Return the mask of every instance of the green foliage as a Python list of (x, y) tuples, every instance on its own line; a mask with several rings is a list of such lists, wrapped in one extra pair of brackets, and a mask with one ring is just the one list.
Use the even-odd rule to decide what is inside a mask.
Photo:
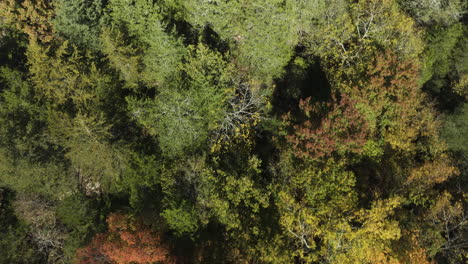
[(425, 0), (402, 0), (398, 2), (400, 2), (403, 9), (407, 12), (419, 23), (425, 25), (438, 24), (442, 24), (449, 25), (453, 23), (458, 21), (463, 15), (466, 11), (466, 4), (461, 1), (451, 0), (445, 1), (435, 0), (437, 1)]
[(1, 70), (1, 80), (3, 87), (1, 95), (0, 117), (2, 122), (1, 131), (2, 146), (0, 167), (1, 173), (0, 181), (2, 185), (10, 186), (15, 191), (40, 193), (44, 195), (58, 197), (74, 188), (74, 182), (66, 177), (67, 173), (64, 164), (57, 159), (62, 156), (57, 150), (58, 146), (52, 143), (46, 134), (47, 115), (31, 84), (25, 78), (21, 72), (4, 67)]
[(209, 25), (225, 41), (234, 47), (232, 55), (236, 58), (239, 67), (250, 72), (254, 78), (268, 82), (274, 78), (281, 77), (284, 67), (292, 56), (293, 50), (298, 41), (293, 1), (279, 1), (275, 0), (261, 1), (246, 1), (242, 0), (230, 1), (197, 1), (185, 1), (184, 4), (188, 14), (188, 20), (200, 28)]
[(93, 208), (90, 200), (80, 194), (76, 194), (66, 198), (66, 199), (61, 202), (57, 210), (58, 217), (62, 223), (71, 228), (77, 230), (75, 231), (81, 235), (86, 235), (89, 231), (89, 229), (94, 228), (93, 223), (97, 216), (97, 211)]
[(109, 190), (113, 180), (118, 178), (125, 166), (126, 161), (123, 155), (116, 146), (110, 145), (107, 141), (110, 136), (108, 132), (109, 128), (103, 121), (101, 116), (91, 116), (79, 114), (73, 119), (67, 116), (56, 113), (51, 113), (49, 119), (50, 124), (49, 129), (50, 137), (64, 148), (65, 152), (65, 156), (70, 162), (72, 172), (86, 193), (91, 194)]
[(97, 230), (98, 211), (94, 207), (93, 202), (81, 194), (74, 194), (61, 201), (57, 209), (57, 218), (70, 230), (67, 239), (64, 250), (65, 254), (72, 259), (77, 249), (85, 244), (90, 237), (90, 235), (94, 234)]
[(153, 99), (138, 100), (137, 98), (129, 98), (129, 106), (134, 118), (146, 128), (150, 134), (158, 136), (160, 146), (164, 154), (168, 156), (176, 156), (185, 152), (191, 152), (207, 143), (210, 130), (216, 129), (223, 117), (226, 106), (226, 100), (233, 90), (230, 70), (228, 65), (218, 53), (209, 50), (205, 45), (191, 48), (190, 54), (186, 59), (186, 63), (179, 66), (180, 72), (180, 79), (174, 81), (171, 87), (166, 87)]
[(379, 161), (382, 156), (384, 155), (384, 151), (382, 147), (382, 142), (377, 142), (373, 140), (370, 140), (366, 142), (366, 143), (363, 147), (363, 156), (364, 156), (368, 157), (377, 161)]
[(76, 179), (67, 177), (70, 176), (65, 166), (58, 162), (56, 163), (52, 161), (45, 163), (29, 163), (26, 158), (15, 161), (8, 157), (4, 150), (1, 153), (2, 162), (0, 165), (0, 173), (1, 177), (0, 182), (1, 186), (7, 186), (16, 191), (19, 191), (25, 193), (34, 193), (57, 199), (65, 196), (72, 191), (76, 190)]
[[(28, 57), (29, 71), (31, 75), (31, 81), (38, 96), (42, 96), (46, 100), (53, 101), (55, 105), (60, 105), (64, 104), (70, 100), (77, 105), (88, 103), (93, 98), (92, 88), (94, 84), (92, 79), (88, 78), (87, 74), (88, 69), (83, 66), (80, 62), (82, 56), (76, 47), (69, 47), (68, 42), (64, 42), (58, 47), (54, 51), (50, 51), (50, 47), (44, 47), (35, 41), (31, 41), (28, 47), (27, 54)], [(88, 70), (97, 70), (94, 66)]]
[(391, 50), (404, 58), (415, 58), (421, 53), (423, 45), (419, 33), (415, 27), (413, 20), (402, 12), (394, 0), (382, 0), (374, 1), (362, 0), (349, 5), (343, 1), (334, 1), (329, 5), (321, 6), (324, 10), (318, 15), (307, 11), (303, 19), (310, 20), (314, 22), (308, 31), (304, 43), (308, 46), (310, 51), (324, 59), (325, 64), (332, 72), (334, 78), (343, 76), (344, 80), (338, 80), (339, 83), (346, 83), (346, 80), (353, 79), (362, 74), (370, 60), (374, 57), (376, 52), (380, 50)]
[(332, 161), (329, 161), (326, 168), (322, 170), (310, 167), (297, 171), (298, 165), (288, 164), (282, 165), (285, 175), (289, 175), (287, 184), (278, 184), (277, 196), (280, 215), (281, 215), (280, 222), (286, 233), (289, 237), (295, 241), (296, 254), (306, 259), (312, 260), (316, 261), (319, 257), (320, 253), (310, 255), (306, 253), (322, 246), (316, 244), (316, 238), (324, 239), (324, 231), (333, 232), (338, 224), (345, 219), (335, 218), (338, 214), (348, 215), (354, 210), (356, 201), (356, 195), (353, 190), (355, 183), (355, 178), (352, 172), (346, 171), (339, 165)]
[(96, 49), (100, 48), (100, 42), (99, 38), (101, 27), (105, 20), (103, 1), (75, 0), (70, 1), (66, 0), (58, 0), (54, 1), (55, 11), (55, 15), (53, 23), (58, 33), (63, 35), (72, 42), (83, 46), (87, 48)]
[(143, 210), (148, 202), (154, 205), (155, 201), (160, 202), (156, 199), (161, 197), (160, 196), (152, 197), (145, 197), (145, 190), (147, 190), (151, 193), (153, 189), (163, 182), (160, 175), (164, 164), (153, 155), (145, 155), (134, 152), (129, 152), (125, 155), (128, 156), (126, 165), (119, 177), (112, 179), (112, 190), (118, 192), (129, 193), (129, 204), (137, 211)]
[(113, 0), (108, 4), (113, 7), (110, 16), (114, 30), (110, 29), (105, 30), (102, 39), (104, 46), (103, 50), (111, 63), (121, 74), (121, 78), (128, 82), (129, 87), (134, 87), (140, 82), (153, 87), (162, 85), (166, 80), (166, 78), (170, 78), (176, 69), (185, 51), (179, 39), (166, 31), (166, 26), (162, 21), (162, 11), (159, 5), (149, 0), (140, 0), (134, 1), (130, 4), (125, 0)]
[(468, 81), (466, 27), (460, 20), (466, 5), (460, 1), (416, 0), (209, 0), (0, 0), (0, 233), (0, 263), (176, 263), (463, 263), (466, 259), (466, 192), (467, 186), (466, 105)]
[(288, 182), (277, 187), (279, 211), (281, 215), (280, 222), (289, 239), (293, 240), (296, 248), (295, 254), (307, 263), (322, 260), (334, 263), (345, 263), (349, 260), (353, 263), (373, 263), (384, 260), (389, 257), (387, 253), (391, 247), (392, 241), (399, 239), (400, 233), (398, 222), (390, 220), (389, 216), (401, 201), (397, 198), (386, 201), (376, 201), (371, 209), (359, 209), (357, 201), (357, 193), (355, 188), (356, 176), (351, 172), (344, 169), (342, 164), (329, 160), (321, 170), (310, 165), (298, 171), (299, 164), (282, 164), (282, 168), (288, 177)]
[[(425, 59), (426, 59), (421, 80), (423, 83), (431, 79), (434, 74), (440, 78), (448, 74), (451, 69), (452, 53), (463, 32), (462, 24), (457, 23), (448, 28), (438, 27), (429, 32), (426, 38), (428, 44), (425, 51)], [(434, 87), (437, 89), (441, 87)]]
[(198, 228), (198, 217), (194, 214), (196, 214), (194, 210), (190, 208), (183, 202), (181, 206), (173, 209), (165, 209), (161, 214), (165, 219), (171, 229), (174, 230), (176, 235), (193, 234)]
[(436, 98), (440, 109), (452, 111), (466, 100), (467, 94), (466, 76), (468, 72), (468, 67), (466, 51), (468, 50), (466, 27), (460, 23), (456, 23), (448, 27), (437, 26), (431, 29), (427, 34), (427, 44), (425, 52), (424, 66), (421, 81), (425, 82), (424, 87), (427, 90)]
[(466, 103), (457, 109), (455, 113), (451, 115), (447, 115), (445, 119), (445, 123), (441, 132), (443, 137), (447, 143), (450, 150), (460, 152), (466, 156), (468, 152), (468, 145), (466, 141), (468, 130), (468, 104)]
[(32, 245), (28, 241), (28, 226), (23, 222), (18, 220), (14, 213), (14, 209), (12, 203), (14, 196), (11, 190), (0, 188), (0, 231), (2, 235), (0, 238), (0, 250), (1, 254), (0, 263), (4, 264), (15, 263), (33, 263), (41, 261), (41, 255), (37, 253)]
[(2, 258), (0, 259), (0, 263), (4, 264), (17, 263), (40, 263), (42, 258), (42, 257), (35, 249), (33, 245), (28, 244), (27, 239), (28, 241), (27, 226), (22, 223), (18, 223), (13, 226), (9, 225), (5, 225), (2, 231), (2, 237), (0, 240), (0, 249), (2, 253)]
[(2, 92), (0, 96), (1, 103), (0, 108), (0, 117), (2, 122), (0, 138), (1, 137), (2, 146), (9, 149), (12, 157), (25, 156), (34, 159), (38, 159), (45, 154), (40, 152), (47, 152), (47, 141), (44, 140), (44, 132), (46, 116), (39, 101), (35, 97), (35, 93), (29, 82), (25, 80), (25, 76), (19, 71), (11, 69), (3, 66), (0, 70), (0, 80), (2, 87)]
[(11, 25), (4, 23), (0, 23), (0, 31), (2, 36), (0, 36), (0, 61), (2, 61), (2, 66), (17, 67), (22, 67), (20, 61), (24, 62), (24, 50), (26, 46), (27, 39), (19, 31), (14, 29)]

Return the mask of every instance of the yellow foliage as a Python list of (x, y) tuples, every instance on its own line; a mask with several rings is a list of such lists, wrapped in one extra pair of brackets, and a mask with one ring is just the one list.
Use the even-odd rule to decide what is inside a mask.
[[(370, 210), (361, 210), (356, 213), (357, 219), (362, 222), (362, 226), (358, 228), (349, 227), (347, 231), (343, 232), (340, 236), (336, 236), (327, 237), (328, 243), (332, 242), (336, 245), (334, 249), (330, 254), (332, 263), (351, 263), (356, 264), (367, 263), (371, 264), (376, 263), (398, 263), (391, 248), (391, 242), (399, 239), (401, 235), (400, 229), (397, 221), (391, 220), (394, 209), (400, 205), (401, 201), (399, 197), (378, 201), (374, 204)], [(338, 243), (335, 241), (341, 241)]]
[(457, 167), (451, 166), (447, 159), (446, 155), (439, 157), (436, 161), (428, 162), (416, 168), (412, 169), (408, 178), (407, 181), (408, 184), (415, 184), (421, 186), (431, 186), (435, 184), (443, 182), (450, 177), (459, 174)]
[(453, 90), (459, 95), (465, 98), (466, 99), (468, 99), (468, 73), (466, 73), (461, 76), (459, 81), (454, 85)]
[(210, 148), (210, 153), (220, 153), (228, 151), (232, 147), (240, 144), (247, 149), (252, 147), (254, 143), (254, 138), (255, 132), (254, 128), (257, 126), (260, 121), (260, 115), (257, 111), (257, 113), (252, 114), (247, 123), (241, 123), (233, 130), (233, 134), (229, 136), (223, 135), (214, 140)]
[(12, 24), (25, 33), (32, 39), (36, 39), (44, 43), (50, 42), (54, 38), (55, 30), (51, 22), (54, 15), (53, 9), (50, 5), (51, 1), (45, 0), (28, 0), (22, 1), (20, 5), (17, 0), (2, 0), (0, 3), (0, 17), (4, 18), (6, 23)]
[(351, 5), (350, 11), (342, 14), (338, 17), (322, 26), (316, 34), (320, 41), (316, 48), (319, 52), (330, 64), (337, 75), (345, 74), (350, 75), (363, 70), (364, 63), (371, 57), (382, 47), (393, 51), (403, 58), (408, 59), (416, 58), (421, 53), (424, 46), (419, 32), (416, 28), (413, 20), (403, 12), (399, 10), (398, 3), (394, 0), (361, 0)]
[(426, 250), (419, 245), (417, 238), (413, 235), (410, 239), (411, 244), (410, 245), (410, 250), (406, 256), (405, 256), (401, 262), (403, 264), (434, 264), (434, 262), (433, 261), (429, 261), (427, 257)]
[(87, 72), (83, 72), (79, 60), (83, 58), (75, 48), (71, 53), (67, 40), (50, 55), (50, 48), (45, 48), (38, 43), (35, 39), (31, 39), (26, 54), (28, 59), (29, 69), (31, 76), (31, 80), (34, 84), (39, 94), (45, 98), (52, 101), (57, 104), (62, 104), (71, 99), (76, 103), (81, 104), (85, 104), (95, 97), (90, 88), (97, 83), (89, 76), (99, 77), (96, 67), (90, 66), (91, 73), (88, 77)]

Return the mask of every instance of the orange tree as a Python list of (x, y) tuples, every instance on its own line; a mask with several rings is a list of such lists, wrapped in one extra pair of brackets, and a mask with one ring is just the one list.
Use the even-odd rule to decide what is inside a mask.
[(169, 249), (162, 244), (160, 236), (156, 234), (149, 228), (145, 226), (139, 221), (134, 219), (130, 216), (118, 213), (112, 213), (107, 217), (108, 228), (108, 232), (103, 234), (97, 234), (93, 239), (89, 245), (77, 251), (77, 259), (79, 264), (106, 263), (115, 263), (119, 264), (130, 263), (151, 263), (156, 262), (171, 263), (175, 263), (175, 259), (169, 255)]

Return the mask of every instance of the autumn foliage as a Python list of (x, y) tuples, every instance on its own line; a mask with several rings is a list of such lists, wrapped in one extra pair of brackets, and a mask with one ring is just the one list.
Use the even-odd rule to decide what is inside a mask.
[(0, 2), (0, 17), (4, 17), (5, 21), (14, 24), (18, 29), (24, 31), (31, 39), (38, 39), (42, 42), (46, 43), (51, 41), (55, 32), (53, 25), (51, 24), (51, 20), (54, 15), (53, 9), (51, 7), (50, 1), (42, 0), (25, 0), (20, 3), (14, 0), (6, 0)]
[(193, 263), (311, 264), (315, 263), (400, 264), (468, 263), (468, 123), (468, 27), (465, 1), (457, 0), (67, 0), (0, 0), (0, 264), (31, 263), (46, 264)]
[(151, 230), (140, 222), (127, 215), (116, 213), (112, 213), (107, 217), (108, 228), (108, 232), (104, 234), (100, 234), (96, 235), (88, 246), (77, 251), (78, 264), (111, 263), (121, 264), (130, 263), (149, 263), (160, 262), (169, 264), (175, 263), (175, 259), (169, 256), (169, 251), (167, 247), (162, 245), (160, 236), (156, 234)]
[(350, 97), (354, 99), (369, 123), (370, 132), (372, 137), (383, 137), (384, 141), (389, 143), (394, 149), (410, 150), (414, 146), (413, 142), (419, 137), (424, 136), (436, 136), (436, 131), (437, 123), (434, 119), (431, 109), (428, 104), (425, 96), (419, 88), (418, 77), (420, 70), (420, 66), (418, 62), (413, 60), (400, 60), (396, 54), (388, 50), (387, 52), (377, 55), (365, 74), (366, 78), (357, 82), (350, 87), (343, 87), (343, 89), (349, 92)]
[(295, 155), (300, 158), (309, 159), (315, 159), (329, 157), (334, 153), (342, 154), (351, 153), (359, 153), (366, 141), (367, 133), (367, 123), (356, 108), (354, 107), (355, 101), (351, 99), (345, 93), (338, 96), (333, 96), (331, 102), (312, 104), (310, 97), (300, 100), (299, 106), (306, 117), (306, 121), (294, 125), (288, 116), (286, 119), (293, 128), (293, 132), (287, 136), (287, 140), (293, 146)]

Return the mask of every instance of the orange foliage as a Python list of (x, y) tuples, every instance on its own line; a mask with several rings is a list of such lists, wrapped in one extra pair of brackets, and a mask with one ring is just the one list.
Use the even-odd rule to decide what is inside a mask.
[[(359, 153), (366, 141), (367, 133), (367, 124), (359, 112), (354, 106), (355, 102), (349, 98), (346, 94), (341, 94), (340, 100), (334, 96), (331, 102), (323, 104), (318, 103), (311, 104), (310, 97), (300, 101), (300, 108), (305, 114), (308, 119), (298, 125), (293, 125), (293, 133), (287, 136), (287, 141), (293, 145), (294, 153), (297, 157), (307, 159), (315, 159), (329, 157), (335, 152), (340, 154), (353, 153)], [(287, 116), (286, 120), (291, 126), (291, 122)]]
[(434, 262), (428, 260), (427, 252), (424, 248), (420, 246), (418, 240), (418, 236), (406, 230), (404, 231), (405, 239), (401, 243), (401, 253), (400, 251), (401, 257), (398, 263), (405, 264), (434, 264)]
[(102, 264), (111, 263), (110, 259), (103, 253), (101, 249), (102, 245), (106, 242), (106, 235), (104, 234), (97, 234), (93, 239), (91, 243), (86, 247), (78, 250), (77, 253), (77, 263), (80, 264)]
[(432, 137), (437, 134), (437, 122), (434, 117), (434, 114), (428, 104), (425, 96), (421, 91), (418, 81), (419, 78), (420, 66), (418, 62), (414, 60), (401, 60), (394, 52), (387, 52), (377, 56), (367, 71), (365, 81), (361, 81), (354, 84), (352, 88), (345, 87), (351, 96), (359, 105), (360, 109), (366, 116), (370, 124), (372, 136), (377, 136), (382, 135), (385, 141), (389, 143), (395, 148), (405, 150), (411, 150), (416, 145), (412, 143), (418, 138), (424, 136)]
[(155, 234), (147, 227), (125, 215), (116, 213), (112, 213), (108, 217), (107, 221), (109, 230), (107, 234), (100, 234), (96, 235), (90, 244), (77, 252), (78, 264), (113, 263), (119, 264), (132, 263), (152, 263), (157, 261), (169, 264), (175, 263), (175, 259), (169, 256), (169, 252), (168, 248), (162, 245), (159, 236)]

